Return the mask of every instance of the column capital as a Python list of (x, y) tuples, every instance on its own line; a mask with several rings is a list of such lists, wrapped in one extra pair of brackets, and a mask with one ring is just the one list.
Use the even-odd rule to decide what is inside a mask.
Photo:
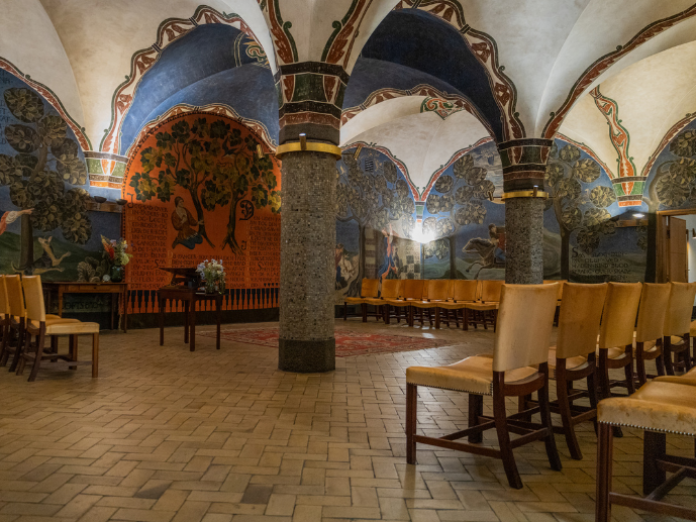
[(290, 141), (296, 141), (301, 133), (310, 141), (318, 141), (338, 145), (340, 141), (340, 125), (344, 93), (350, 76), (341, 65), (319, 62), (302, 62), (280, 66), (275, 76), (279, 105), (280, 134), (279, 139), (280, 144)]
[(553, 144), (553, 140), (536, 138), (524, 138), (498, 143), (497, 147), (500, 155), (503, 169), (504, 191), (508, 192), (533, 189), (536, 185), (539, 190), (543, 190), (547, 163), (550, 149)]

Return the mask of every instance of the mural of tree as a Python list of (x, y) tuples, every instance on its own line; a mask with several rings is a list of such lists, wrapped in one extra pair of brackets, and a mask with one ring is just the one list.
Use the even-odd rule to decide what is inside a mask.
[(670, 208), (679, 208), (687, 202), (696, 203), (696, 130), (690, 129), (680, 133), (677, 137), (672, 140), (669, 146), (670, 152), (679, 158), (663, 162), (658, 166), (648, 189), (648, 206), (651, 213), (656, 212), (663, 205)]
[(21, 215), (21, 241), (19, 270), (29, 274), (33, 271), (35, 262), (33, 250), (35, 229), (46, 233), (60, 228), (66, 240), (82, 245), (91, 237), (92, 229), (85, 205), (89, 198), (87, 191), (69, 185), (85, 185), (87, 178), (86, 163), (79, 157), (79, 145), (71, 135), (64, 120), (56, 114), (47, 114), (41, 97), (31, 90), (24, 88), (9, 88), (2, 93), (9, 112), (21, 123), (7, 125), (4, 131), (7, 142), (17, 154), (11, 156), (0, 153), (0, 185), (9, 186), (11, 203), (23, 210), (33, 209), (30, 214)]
[(406, 181), (399, 178), (396, 165), (390, 161), (386, 161), (372, 172), (366, 172), (362, 168), (352, 153), (343, 155), (342, 163), (344, 168), (339, 168), (337, 189), (336, 208), (337, 221), (354, 221), (358, 224), (359, 232), (360, 265), (358, 275), (349, 288), (348, 295), (356, 295), (356, 289), (361, 282), (364, 274), (365, 229), (369, 227), (381, 231), (386, 231), (391, 222), (400, 221), (404, 235), (409, 238), (415, 226), (415, 204)]
[(256, 209), (270, 206), (273, 213), (280, 213), (280, 191), (276, 190), (277, 182), (272, 161), (266, 156), (260, 159), (255, 156), (258, 143), (252, 135), (243, 138), (240, 129), (232, 129), (230, 124), (221, 119), (209, 123), (206, 118), (199, 118), (192, 124), (185, 120), (178, 121), (171, 128), (171, 132), (156, 133), (157, 145), (141, 150), (142, 173), (138, 172), (131, 179), (130, 186), (134, 188), (138, 200), (145, 202), (155, 197), (164, 202), (171, 201), (177, 186), (188, 191), (196, 211), (199, 224), (199, 234), (214, 248), (205, 227), (204, 210), (211, 211), (218, 206), (229, 206), (229, 220), (222, 248), (229, 247), (235, 255), (242, 253), (235, 236), (237, 220), (236, 215), (239, 204), (249, 196)]
[(434, 188), (437, 193), (431, 193), (426, 200), (426, 208), (430, 214), (438, 215), (438, 218), (432, 216), (425, 219), (423, 223), (423, 233), (438, 238), (425, 245), (423, 255), (427, 258), (435, 256), (439, 259), (443, 259), (449, 251), (450, 261), (450, 277), (456, 278), (456, 255), (455, 236), (460, 228), (472, 224), (482, 224), (486, 217), (487, 212), (483, 201), (496, 190), (493, 182), (486, 178), (488, 173), (487, 168), (474, 166), (474, 156), (467, 154), (458, 159), (453, 166), (453, 172), (454, 176), (444, 175), (437, 179)]
[(559, 148), (554, 144), (551, 151), (546, 174), (546, 187), (551, 197), (547, 202), (547, 209), (553, 208), (559, 225), (561, 238), (561, 279), (570, 279), (570, 240), (572, 233), (577, 231), (577, 240), (579, 248), (590, 255), (599, 247), (602, 238), (615, 233), (616, 222), (610, 220), (611, 214), (605, 209), (617, 200), (613, 188), (601, 185), (583, 191), (583, 185), (595, 182), (601, 174), (600, 165), (590, 158), (581, 159), (581, 151), (571, 144)]

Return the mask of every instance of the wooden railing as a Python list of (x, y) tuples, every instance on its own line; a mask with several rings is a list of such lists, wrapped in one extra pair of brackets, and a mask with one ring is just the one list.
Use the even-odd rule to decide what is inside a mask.
[[(272, 288), (250, 289), (227, 289), (223, 298), (223, 310), (245, 310), (275, 308), (279, 306), (278, 302), (279, 290), (277, 286)], [(130, 290), (128, 300), (128, 314), (149, 313), (159, 313), (159, 307), (157, 295), (157, 290)], [(172, 303), (167, 302), (165, 312), (183, 312), (183, 302)], [(214, 304), (210, 301), (199, 303), (197, 311), (214, 311)]]

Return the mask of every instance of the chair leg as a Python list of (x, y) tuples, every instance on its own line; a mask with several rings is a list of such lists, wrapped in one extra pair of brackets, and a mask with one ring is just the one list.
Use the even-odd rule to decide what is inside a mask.
[[(592, 409), (597, 410), (598, 398), (597, 382), (595, 378), (596, 374), (596, 366), (595, 371), (587, 376), (587, 385), (590, 405)], [(595, 433), (597, 436), (598, 430), (597, 416), (595, 416), (593, 420), (594, 427)]]
[[(483, 413), (483, 396), (473, 394), (469, 394), (468, 417), (468, 427), (470, 428), (479, 425), (479, 418)], [(482, 443), (483, 439), (483, 432), (476, 433), (478, 434), (469, 435), (468, 440), (471, 443)]]
[(688, 333), (684, 337), (686, 348), (683, 353), (684, 353), (685, 369), (685, 373), (689, 371), (692, 368), (690, 352), (689, 346), (690, 348), (690, 337)]
[(367, 322), (367, 305), (364, 303), (361, 304), (362, 316), (362, 322), (365, 323)]
[(31, 335), (25, 332), (25, 345), (22, 350), (22, 355), (17, 363), (15, 371), (15, 375), (21, 376), (24, 370), (26, 362), (25, 356), (30, 353), (31, 343)]
[(416, 445), (414, 438), (416, 430), (417, 412), (417, 386), (412, 384), (407, 383), (406, 392), (406, 426), (407, 448), (407, 464), (416, 464)]
[(582, 460), (583, 456), (579, 445), (572, 420), (572, 414), (571, 405), (568, 398), (569, 390), (568, 382), (562, 374), (564, 372), (559, 372), (557, 366), (557, 372), (556, 376), (558, 404), (564, 433), (567, 445), (572, 459), (577, 460)]
[(4, 366), (6, 363), (6, 353), (7, 347), (9, 343), (10, 329), (8, 325), (2, 325), (2, 342), (0, 346), (0, 366)]
[[(547, 456), (552, 470), (561, 472), (562, 466), (556, 445), (550, 413), (548, 389), (548, 368), (545, 372), (540, 368), (547, 377), (545, 385), (537, 391), (538, 396), (541, 420), (542, 426), (547, 429), (547, 434), (544, 440)], [(546, 366), (546, 363), (539, 366), (542, 367)]]
[(92, 378), (97, 378), (98, 376), (99, 349), (99, 333), (93, 334), (92, 347)]
[(609, 522), (611, 518), (611, 511), (610, 496), (612, 482), (613, 434), (612, 426), (601, 422), (599, 426), (597, 460), (596, 499), (595, 522)]
[(505, 407), (505, 398), (503, 394), (494, 392), (493, 403), (495, 425), (500, 448), (502, 462), (510, 487), (516, 489), (522, 489), (523, 485), (516, 465), (511, 445), (510, 435), (507, 422), (507, 417)]
[(671, 340), (670, 336), (664, 336), (663, 339), (663, 354), (666, 370), (667, 375), (675, 375), (674, 365), (672, 359)]
[(658, 375), (662, 376), (666, 375), (665, 360), (664, 355), (662, 352), (655, 360)]
[(629, 395), (633, 394), (635, 391), (635, 378), (633, 372), (633, 365), (632, 344), (626, 348), (626, 355), (629, 360), (624, 369), (626, 383)]
[[(70, 335), (69, 340), (69, 354), (72, 361), (78, 361), (78, 335)], [(69, 370), (76, 370), (78, 366), (69, 366)]]
[(641, 386), (646, 383), (647, 377), (645, 368), (644, 351), (644, 342), (636, 342), (636, 370), (639, 383)]
[[(45, 331), (42, 329), (36, 337), (36, 349), (34, 363), (32, 367), (32, 370), (28, 379), (29, 382), (33, 382), (35, 380), (38, 373), (41, 361), (43, 354), (43, 350), (45, 339)], [(29, 348), (27, 345), (27, 349)]]
[(347, 302), (344, 302), (344, 321), (347, 321)]
[(18, 330), (17, 343), (17, 347), (11, 364), (9, 370), (11, 372), (15, 372), (18, 364), (20, 360), (23, 349), (25, 333), (24, 323), (21, 321)]

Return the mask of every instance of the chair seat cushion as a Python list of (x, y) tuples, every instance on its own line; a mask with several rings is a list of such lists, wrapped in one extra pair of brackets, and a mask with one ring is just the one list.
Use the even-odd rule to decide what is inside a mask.
[(696, 366), (688, 372), (682, 375), (678, 376), (669, 375), (656, 377), (653, 381), (662, 382), (669, 382), (683, 384), (692, 386), (696, 386)]
[(387, 303), (386, 302), (385, 300), (380, 298), (366, 298), (362, 301), (366, 304), (376, 306), (381, 306)]
[[(408, 367), (406, 373), (407, 383), (422, 386), (460, 391), (482, 395), (492, 395), (493, 373), (492, 367), (493, 359), (492, 355), (476, 355), (446, 366), (430, 367)], [(532, 367), (526, 367), (506, 372), (505, 378), (506, 384), (512, 384), (537, 374), (537, 369)]]
[[(76, 319), (64, 319), (53, 316), (54, 318), (49, 319), (47, 315), (45, 323), (47, 327), (51, 325), (58, 324), (71, 324), (80, 323), (80, 321)], [(39, 323), (35, 321), (30, 321), (29, 324), (30, 327), (37, 329), (40, 327)]]
[(598, 406), (598, 421), (605, 423), (620, 426), (633, 427), (655, 431), (668, 432), (696, 436), (696, 396), (693, 392), (693, 387), (682, 384), (654, 380), (646, 384), (630, 397), (620, 398), (610, 398), (601, 401)]
[(75, 323), (64, 321), (47, 324), (46, 331), (46, 335), (75, 335), (99, 333), (100, 328), (98, 323), (84, 323), (79, 321)]
[[(571, 370), (577, 370), (587, 363), (587, 356), (575, 356), (573, 357), (566, 358), (566, 369)], [(550, 372), (550, 376), (552, 379), (556, 379), (557, 354), (555, 345), (549, 349), (548, 362), (548, 367)]]
[(499, 303), (495, 302), (480, 303), (471, 303), (467, 304), (466, 308), (471, 310), (480, 311), (484, 311), (497, 310), (499, 307)]
[(433, 300), (427, 300), (422, 301), (411, 301), (411, 305), (418, 308), (432, 308), (439, 307), (440, 304), (446, 304), (446, 301), (442, 300), (443, 301)]
[(387, 299), (385, 302), (391, 306), (402, 307), (411, 306), (411, 304), (415, 301), (413, 300), (391, 299)]
[(345, 297), (344, 301), (349, 304), (361, 304), (366, 302), (368, 298), (356, 297)]

